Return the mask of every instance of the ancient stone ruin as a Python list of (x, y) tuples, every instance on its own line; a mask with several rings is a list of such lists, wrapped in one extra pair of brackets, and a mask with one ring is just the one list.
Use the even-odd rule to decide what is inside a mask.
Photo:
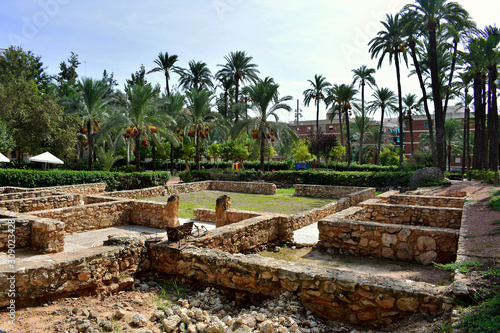
[[(123, 238), (111, 240), (104, 245), (67, 254), (63, 252), (66, 236), (71, 233), (132, 224), (164, 229), (179, 224), (178, 213), (179, 197), (174, 194), (214, 189), (230, 192), (261, 193), (270, 194), (277, 193), (275, 184), (206, 181), (202, 182), (164, 186), (138, 190), (106, 193), (102, 183), (38, 189), (0, 188), (0, 250), (6, 251), (5, 235), (7, 222), (15, 218), (18, 248), (32, 248), (42, 253), (52, 253), (50, 262), (17, 262), (16, 273), (16, 302), (20, 305), (29, 305), (44, 300), (68, 296), (113, 292), (132, 288), (135, 274), (153, 272), (177, 277), (182, 280), (272, 297), (288, 292), (296, 294), (306, 308), (325, 321), (340, 321), (366, 326), (386, 325), (418, 312), (430, 315), (439, 315), (451, 308), (451, 301), (443, 289), (424, 283), (409, 285), (404, 281), (310, 265), (297, 265), (291, 262), (243, 254), (254, 253), (269, 244), (293, 242), (293, 231), (319, 221), (320, 246), (331, 251), (399, 260), (419, 261), (425, 265), (431, 261), (450, 262), (456, 257), (463, 198), (412, 196), (387, 194), (376, 199), (374, 188), (297, 185), (295, 195), (332, 198), (332, 202), (322, 207), (291, 215), (261, 213), (230, 209), (230, 197), (218, 198), (215, 209), (196, 209), (195, 220), (216, 222), (218, 227), (199, 237), (188, 238), (186, 246), (178, 249), (167, 241), (148, 242), (140, 238)], [(4, 263), (0, 268), (0, 288), (7, 289), (6, 277), (11, 271)], [(167, 204), (139, 198), (170, 195)], [(3, 293), (0, 297), (0, 307), (6, 307), (10, 300)]]

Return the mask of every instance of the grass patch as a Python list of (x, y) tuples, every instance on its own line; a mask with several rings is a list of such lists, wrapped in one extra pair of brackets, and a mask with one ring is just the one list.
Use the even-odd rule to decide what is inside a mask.
[(500, 234), (500, 227), (497, 227), (492, 231), (487, 234), (491, 236)]
[(500, 225), (500, 220), (496, 220), (496, 221), (491, 222), (492, 225)]
[(281, 188), (283, 189), (277, 189), (277, 195), (294, 195), (295, 191), (295, 188), (285, 188), (287, 189)]
[(495, 295), (478, 306), (472, 308), (472, 312), (466, 314), (460, 322), (454, 327), (473, 333), (477, 332), (486, 333), (491, 333), (500, 332), (500, 294), (498, 291)]
[(466, 273), (473, 269), (475, 269), (483, 265), (478, 261), (466, 261), (464, 262), (456, 262), (452, 263), (444, 264), (433, 263), (435, 267), (440, 269), (447, 270), (454, 270), (458, 269), (461, 273)]
[[(187, 193), (179, 194), (180, 201), (179, 210), (179, 217), (184, 218), (193, 218), (193, 209), (200, 208), (205, 208), (214, 209), (217, 198), (224, 194), (230, 196), (231, 200), (231, 209), (284, 214), (293, 214), (305, 211), (311, 209), (321, 207), (333, 201), (330, 199), (315, 198), (299, 197), (294, 197), (290, 195), (290, 188), (286, 192), (275, 195), (262, 195), (256, 194), (230, 193), (219, 191), (202, 191), (191, 193)], [(156, 198), (151, 198), (151, 200), (158, 201), (166, 201), (169, 197), (160, 197)]]
[(495, 196), (497, 197), (493, 197), (490, 202), (492, 208), (496, 211), (500, 211), (500, 196)]
[(478, 236), (474, 235), (465, 235), (462, 237), (467, 238), (474, 238)]

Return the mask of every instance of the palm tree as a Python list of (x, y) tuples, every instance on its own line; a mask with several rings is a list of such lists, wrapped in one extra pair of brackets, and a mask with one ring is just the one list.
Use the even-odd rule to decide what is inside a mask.
[(464, 108), (464, 121), (463, 126), (464, 130), (463, 139), (463, 146), (462, 157), (463, 155), (462, 164), (462, 174), (465, 174), (466, 166), (469, 172), (470, 164), (470, 147), (469, 143), (470, 135), (470, 109), (469, 105), (473, 102), (473, 97), (469, 93), (469, 87), (471, 83), (472, 79), (472, 74), (468, 71), (459, 73), (459, 77), (461, 78), (461, 83), (458, 85), (464, 90), (464, 94), (460, 96), (462, 100), (462, 105)]
[(308, 80), (308, 81), (312, 87), (308, 89), (303, 92), (304, 98), (304, 105), (309, 106), (311, 99), (314, 99), (317, 107), (316, 127), (316, 131), (319, 132), (319, 107), (320, 101), (325, 99), (326, 88), (332, 85), (328, 82), (327, 82), (325, 77), (323, 75), (319, 75), (315, 74), (314, 80)]
[(200, 161), (199, 147), (201, 138), (205, 138), (209, 135), (208, 131), (212, 129), (223, 134), (227, 131), (227, 125), (221, 114), (216, 112), (211, 112), (211, 102), (213, 98), (212, 92), (205, 90), (198, 90), (194, 88), (186, 92), (187, 104), (187, 110), (185, 126), (185, 132), (187, 131), (189, 135), (195, 138), (196, 153), (195, 157), (196, 169), (200, 171), (199, 159)]
[(384, 126), (384, 116), (387, 110), (393, 108), (397, 100), (396, 95), (393, 91), (388, 88), (378, 88), (372, 95), (375, 99), (374, 101), (370, 102), (369, 107), (373, 110), (380, 108), (381, 112), (381, 116), (380, 127), (378, 138), (377, 153), (375, 161), (375, 165), (379, 163), (379, 155), (380, 155), (382, 139)]
[(415, 74), (417, 75), (422, 94), (422, 101), (427, 120), (430, 142), (430, 147), (433, 159), (434, 165), (437, 165), (437, 155), (435, 145), (434, 134), (432, 117), (428, 105), (428, 97), (425, 83), (424, 81), (419, 59), (420, 55), (420, 50), (424, 47), (420, 41), (419, 38), (423, 29), (422, 24), (419, 20), (415, 19), (415, 12), (411, 11), (404, 11), (402, 16), (403, 28), (403, 34), (407, 39), (408, 44), (413, 62)]
[(415, 0), (416, 4), (409, 4), (403, 9), (413, 11), (417, 20), (423, 23), (427, 31), (429, 59), (429, 65), (435, 114), (436, 140), (437, 165), (441, 170), (445, 171), (445, 132), (444, 125), (446, 116), (443, 107), (440, 84), (437, 46), (437, 36), (436, 31), (443, 22), (451, 22), (466, 21), (469, 16), (468, 12), (457, 2), (448, 2), (448, 0)]
[(134, 85), (126, 88), (125, 93), (126, 96), (120, 100), (121, 107), (123, 111), (112, 116), (103, 129), (103, 134), (117, 128), (126, 129), (125, 138), (133, 138), (135, 142), (135, 153), (136, 171), (140, 172), (140, 145), (148, 146), (147, 136), (149, 135), (158, 149), (163, 150), (163, 146), (161, 144), (160, 135), (164, 137), (175, 145), (178, 145), (178, 140), (174, 132), (167, 128), (168, 124), (174, 124), (175, 120), (167, 114), (160, 111), (158, 93), (149, 83), (143, 86), (139, 85)]
[(414, 94), (408, 93), (403, 99), (404, 106), (403, 115), (404, 119), (408, 121), (410, 132), (411, 153), (415, 152), (414, 148), (413, 131), (413, 117), (414, 111), (418, 113), (420, 113), (421, 107), (421, 101), (417, 101), (417, 96)]
[[(256, 69), (258, 65), (251, 63), (253, 57), (248, 55), (247, 55), (245, 51), (235, 51), (237, 52), (232, 52), (225, 56), (226, 64), (219, 64), (222, 68), (216, 75), (218, 78), (220, 75), (232, 77), (234, 78), (235, 92), (235, 103), (238, 103), (239, 97), (239, 92), (240, 82), (250, 81), (254, 83), (256, 82), (258, 78), (257, 74), (261, 73)], [(235, 118), (235, 122), (238, 122), (239, 118), (239, 111), (240, 110), (236, 109)]]
[(445, 123), (446, 142), (447, 152), (448, 167), (448, 171), (451, 171), (451, 159), (452, 155), (456, 155), (460, 153), (460, 147), (462, 139), (462, 135), (463, 131), (461, 122), (457, 119), (448, 119)]
[(102, 141), (102, 146), (98, 147), (98, 155), (100, 159), (104, 165), (105, 171), (109, 172), (114, 164), (119, 160), (124, 157), (117, 152), (124, 146), (124, 138), (121, 134), (113, 133), (115, 137), (110, 133), (108, 133), (105, 140)]
[(351, 150), (350, 123), (349, 120), (349, 115), (352, 109), (351, 103), (353, 103), (355, 99), (354, 97), (358, 92), (358, 90), (354, 88), (354, 84), (349, 85), (343, 84), (340, 85), (336, 84), (332, 88), (331, 103), (333, 104), (333, 108), (337, 107), (340, 112), (340, 116), (344, 115), (345, 119), (346, 129), (347, 143), (346, 152), (348, 165), (350, 165), (352, 159)]
[(499, 137), (497, 93), (496, 81), (498, 77), (498, 66), (500, 63), (500, 53), (499, 49), (500, 41), (500, 30), (496, 27), (488, 26), (485, 30), (486, 40), (484, 52), (488, 74), (488, 120), (489, 162), (489, 169), (495, 171), (495, 186), (498, 186), (498, 160), (499, 156), (498, 151)]
[(230, 89), (234, 86), (235, 82), (233, 76), (230, 76), (220, 75), (216, 78), (218, 79), (220, 83), (218, 86), (221, 87), (224, 92), (224, 117), (227, 121), (228, 111), (228, 107), (229, 103), (228, 98)]
[(157, 59), (153, 60), (157, 66), (148, 72), (148, 74), (156, 72), (163, 72), (165, 76), (166, 84), (167, 95), (170, 96), (169, 80), (171, 71), (175, 71), (180, 70), (174, 65), (178, 60), (178, 55), (169, 55), (167, 51), (164, 54), (160, 52)]
[(386, 21), (381, 21), (384, 27), (384, 30), (379, 31), (376, 37), (369, 42), (371, 55), (372, 59), (376, 57), (380, 56), (377, 68), (380, 68), (384, 59), (387, 54), (389, 55), (389, 64), (394, 59), (396, 70), (398, 93), (398, 102), (400, 138), (399, 167), (402, 168), (403, 160), (403, 125), (402, 102), (401, 82), (400, 73), (400, 54), (407, 65), (407, 56), (405, 49), (403, 38), (403, 22), (400, 15), (396, 14), (395, 16), (391, 15), (386, 15)]
[(78, 97), (63, 99), (60, 103), (66, 106), (66, 114), (78, 114), (87, 124), (87, 135), (89, 151), (88, 162), (88, 170), (92, 172), (92, 167), (94, 151), (94, 141), (95, 131), (97, 128), (96, 123), (101, 116), (106, 112), (108, 104), (110, 100), (104, 97), (108, 89), (108, 87), (100, 80), (95, 80), (91, 78), (82, 78), (77, 85), (77, 89)]
[(285, 102), (293, 99), (291, 96), (278, 97), (278, 91), (279, 85), (268, 80), (259, 82), (246, 88), (251, 101), (251, 109), (256, 113), (257, 117), (245, 119), (235, 124), (231, 132), (232, 136), (236, 137), (250, 130), (252, 131), (252, 136), (260, 145), (260, 167), (264, 172), (265, 149), (267, 142), (282, 138), (288, 142), (291, 138), (293, 142), (299, 141), (298, 135), (294, 128), (288, 124), (279, 121), (277, 110), (285, 110), (289, 112), (293, 109)]
[(364, 132), (365, 128), (364, 124), (366, 112), (365, 114), (365, 85), (367, 84), (371, 88), (376, 85), (375, 78), (371, 75), (375, 73), (375, 69), (371, 68), (366, 68), (368, 66), (364, 65), (357, 69), (353, 69), (352, 72), (354, 73), (353, 77), (354, 81), (353, 80), (354, 85), (359, 79), (359, 85), (361, 88), (361, 103), (362, 101), (361, 110), (361, 122), (362, 120), (360, 136), (359, 165), (362, 163), (362, 153), (364, 137)]
[(332, 103), (335, 93), (333, 89), (334, 88), (328, 88), (327, 91), (327, 96), (325, 100), (326, 100), (328, 107), (331, 103), (332, 106), (328, 109), (327, 113), (327, 117), (330, 122), (333, 123), (335, 119), (336, 116), (340, 117), (339, 118), (340, 135), (341, 139), (341, 145), (344, 146), (344, 138), (342, 120), (341, 109), (339, 105), (335, 103), (333, 105)]
[[(354, 121), (351, 125), (353, 135), (354, 133), (359, 134), (359, 138), (361, 139), (361, 133), (367, 133), (370, 127), (374, 127), (375, 123), (367, 116), (362, 117), (361, 115), (356, 115)], [(363, 156), (366, 153), (362, 150), (363, 148), (360, 141), (359, 147), (361, 154), (362, 159), (358, 162), (360, 164), (364, 163), (363, 162)]]
[(210, 89), (214, 89), (211, 72), (207, 66), (206, 62), (191, 60), (188, 65), (190, 67), (187, 69), (181, 69), (176, 71), (180, 75), (179, 84), (184, 90), (198, 89), (196, 90)]
[[(174, 122), (171, 126), (170, 130), (175, 131), (179, 130), (182, 125), (184, 118), (181, 112), (184, 106), (185, 101), (185, 97), (178, 92), (165, 97), (165, 103), (163, 111), (172, 118), (176, 120), (176, 125)], [(170, 169), (172, 176), (174, 171), (174, 142), (170, 142)]]

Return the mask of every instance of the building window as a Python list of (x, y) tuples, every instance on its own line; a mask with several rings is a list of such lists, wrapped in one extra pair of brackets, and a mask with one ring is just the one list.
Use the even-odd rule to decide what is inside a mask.
[(311, 132), (311, 128), (309, 125), (307, 128), (307, 132)]
[(461, 162), (461, 158), (460, 157), (456, 157), (455, 160), (455, 164), (460, 164)]
[(333, 125), (329, 125), (329, 131), (333, 131)]
[(427, 129), (429, 129), (429, 122), (426, 121), (424, 124), (424, 128)]

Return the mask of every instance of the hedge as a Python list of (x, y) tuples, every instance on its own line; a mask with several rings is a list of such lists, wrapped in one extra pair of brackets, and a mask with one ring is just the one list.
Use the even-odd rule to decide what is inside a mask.
[(284, 185), (303, 184), (350, 186), (373, 187), (379, 188), (394, 187), (407, 187), (413, 173), (401, 171), (393, 172), (346, 172), (315, 170), (287, 171), (264, 172), (249, 170), (242, 170), (237, 172), (227, 169), (218, 171), (208, 170), (201, 170), (185, 171), (180, 174), (180, 178), (185, 182), (209, 180), (255, 181), (260, 180)]
[(495, 175), (495, 171), (485, 170), (470, 170), (466, 175), (467, 179), (469, 180), (473, 180), (473, 179), (482, 181), (489, 184), (494, 184)]
[(136, 189), (161, 185), (165, 185), (168, 181), (170, 177), (169, 172), (152, 172), (130, 173), (109, 172), (97, 171), (80, 171), (58, 170), (43, 171), (33, 170), (5, 169), (0, 169), (0, 186), (10, 186), (34, 188), (37, 187), (56, 186), (102, 182), (107, 184), (106, 191)]

